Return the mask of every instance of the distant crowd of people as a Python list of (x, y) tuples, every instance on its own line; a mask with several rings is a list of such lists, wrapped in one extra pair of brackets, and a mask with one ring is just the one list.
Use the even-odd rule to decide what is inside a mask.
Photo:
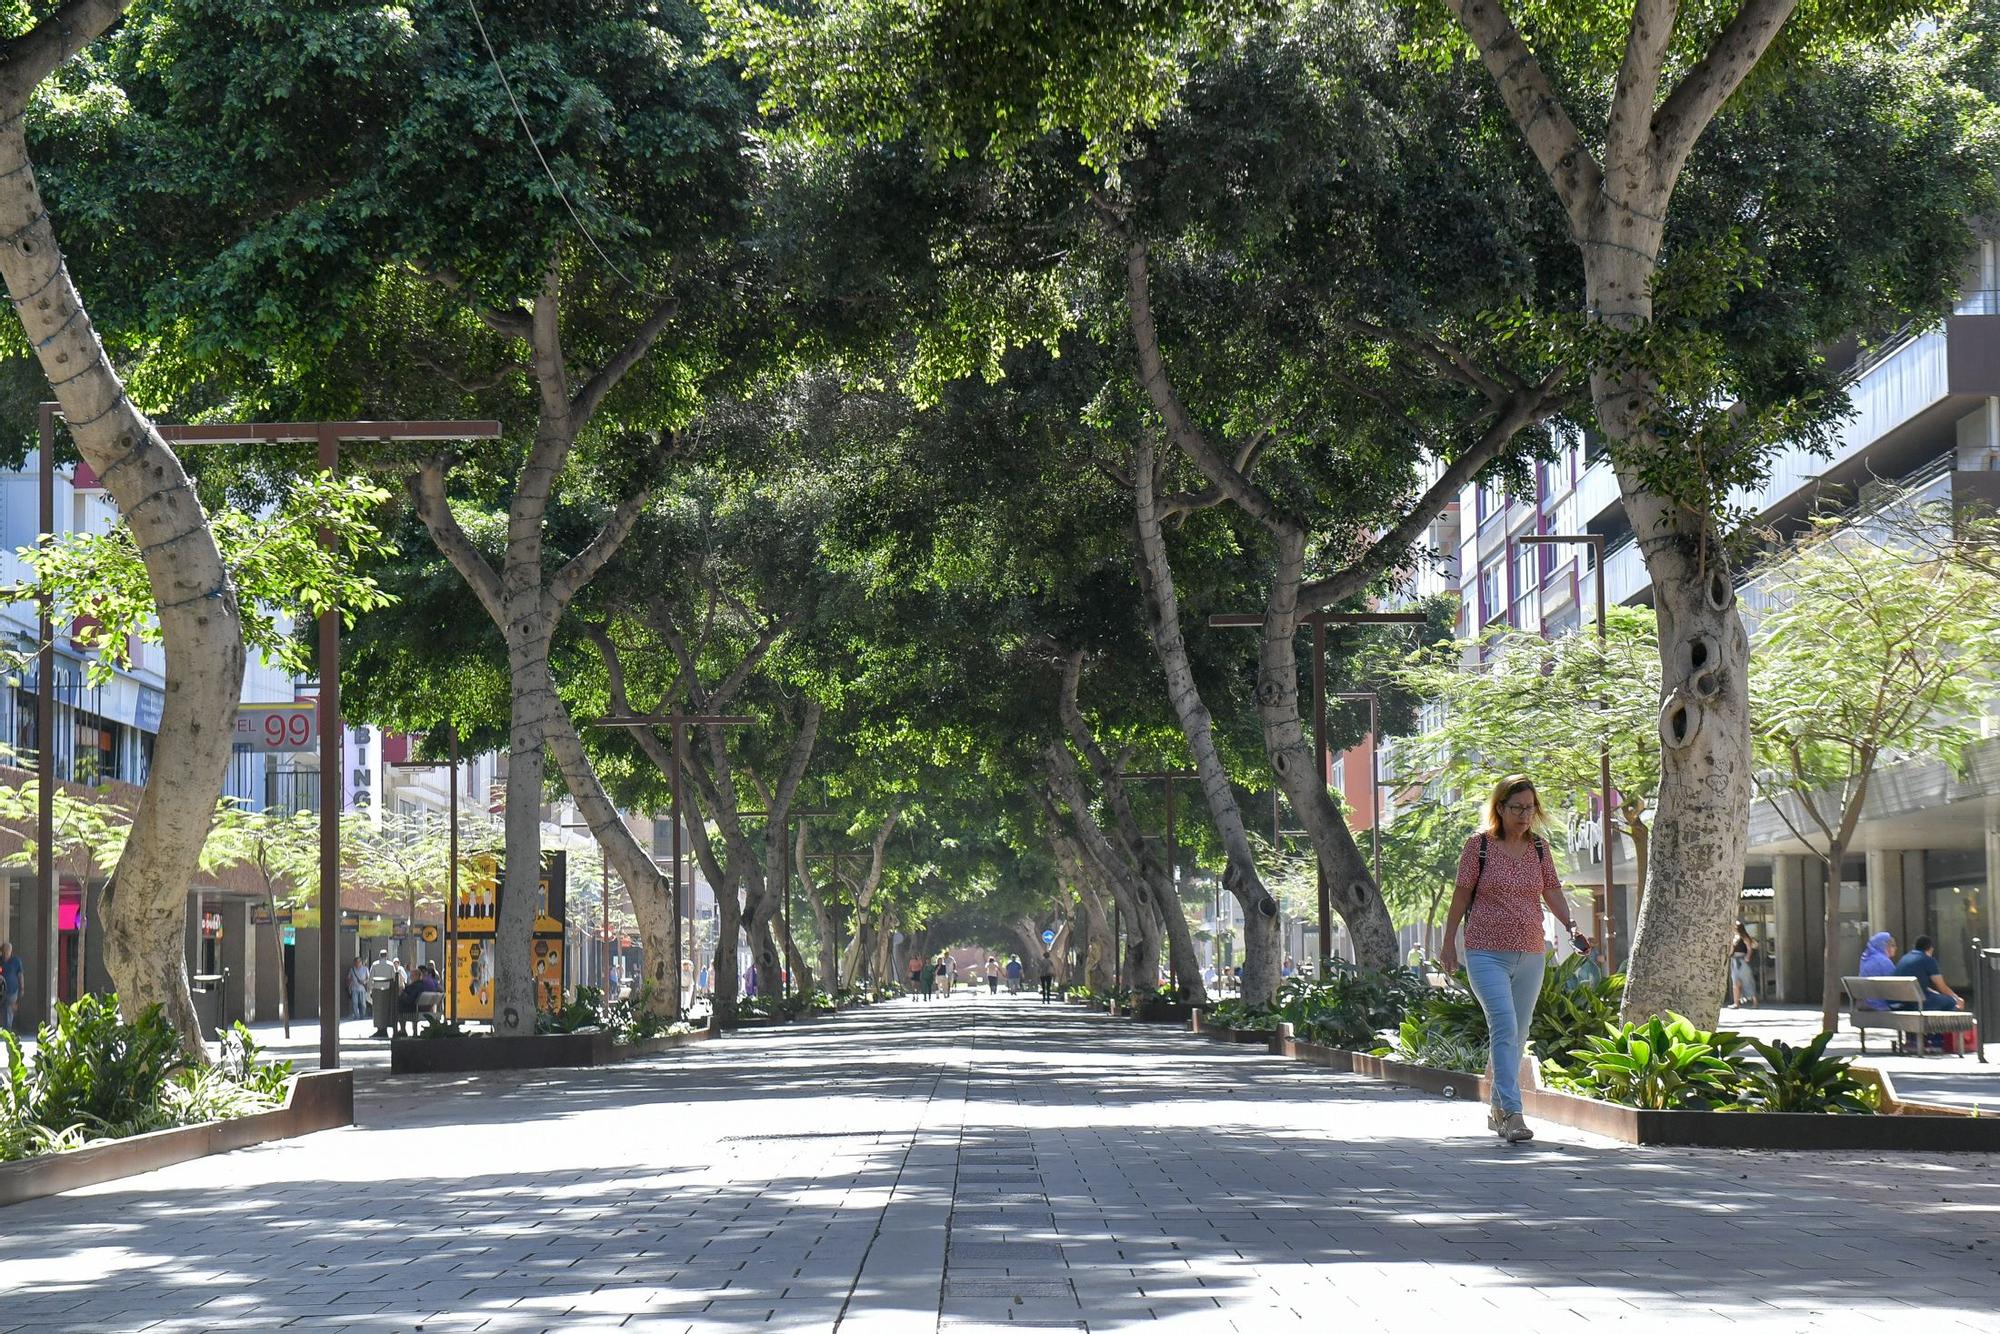
[[(948, 998), (960, 979), (959, 964), (949, 952), (941, 952), (934, 960), (915, 956), (909, 962), (907, 991), (912, 1001), (928, 1001), (941, 996)], [(982, 964), (972, 965), (967, 983), (974, 988), (982, 977), (990, 994), (997, 995), (1004, 977), (1010, 994), (1020, 993), (1030, 972), (1018, 955), (1010, 956), (1003, 966), (997, 955), (988, 955)], [(1053, 999), (1054, 967), (1052, 957), (1046, 950), (1032, 965), (1034, 976), (1038, 979), (1041, 997), (1045, 1003)]]

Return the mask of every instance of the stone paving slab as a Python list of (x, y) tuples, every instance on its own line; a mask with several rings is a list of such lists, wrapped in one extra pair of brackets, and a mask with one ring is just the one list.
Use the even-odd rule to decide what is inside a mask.
[(1023, 998), (983, 996), (864, 1010), (812, 1025), (760, 1030), (609, 1070), (424, 1079), (363, 1072), (355, 1127), (243, 1151), (0, 1211), (0, 1330), (327, 1330), (491, 1332), (616, 1329), (698, 1334), (756, 1329), (878, 1334), (970, 1334), (1005, 1329), (1256, 1331), (1312, 1326), (1357, 1332), (1469, 1326), (1517, 1331), (1755, 1327), (1758, 1331), (2000, 1331), (2000, 1160), (1975, 1154), (1935, 1160), (1627, 1148), (1548, 1126), (1532, 1145), (1501, 1146), (1483, 1131), (1482, 1109)]

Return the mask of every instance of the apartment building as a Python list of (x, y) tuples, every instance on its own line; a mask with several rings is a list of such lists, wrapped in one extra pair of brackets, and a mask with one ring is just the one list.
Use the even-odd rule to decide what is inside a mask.
[[(1987, 241), (1972, 262), (1957, 310), (1938, 327), (1902, 336), (1853, 357), (1852, 413), (1828, 457), (1793, 448), (1778, 455), (1763, 485), (1734, 499), (1781, 534), (1818, 512), (1863, 516), (1887, 504), (2000, 505), (2000, 252)], [(1553, 636), (1589, 628), (1599, 578), (1611, 603), (1650, 603), (1648, 578), (1608, 462), (1592, 444), (1578, 441), (1535, 471), (1532, 494), (1510, 496), (1491, 486), (1470, 486), (1432, 528), (1429, 544), (1436, 557), (1411, 583), (1409, 595), (1455, 594), (1459, 599), (1461, 639), (1500, 623)], [(1964, 779), (1935, 764), (1900, 765), (1876, 784), (1837, 886), (1841, 956), (1858, 958), (1860, 941), (1874, 930), (1891, 930), (1900, 942), (1929, 933), (1954, 986), (1971, 981), (1973, 940), (1992, 941), (2000, 897), (2000, 737), (1976, 746)], [(1768, 948), (1763, 990), (1771, 998), (1816, 1000), (1820, 987), (1826, 870), (1767, 803), (1752, 811), (1741, 915)], [(1629, 845), (1602, 846), (1594, 820), (1578, 819), (1565, 871), (1576, 892), (1602, 900), (1603, 857), (1610, 856), (1621, 957), (1634, 916)], [(1606, 540), (1602, 570), (1595, 567), (1588, 545), (1527, 545), (1524, 536), (1594, 534)], [(1753, 569), (1741, 589), (1746, 614), (1754, 618), (1759, 594)], [(1355, 765), (1367, 763), (1365, 746), (1342, 757), (1351, 798)]]

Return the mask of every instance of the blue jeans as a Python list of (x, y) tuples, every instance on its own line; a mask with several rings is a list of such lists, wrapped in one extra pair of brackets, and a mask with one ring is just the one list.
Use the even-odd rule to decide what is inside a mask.
[(1466, 952), (1466, 969), (1470, 985), (1484, 1012), (1489, 1026), (1493, 1100), (1505, 1113), (1520, 1113), (1522, 1106), (1519, 1079), (1520, 1066), (1544, 972), (1545, 956), (1541, 951), (1528, 952), (1475, 949)]

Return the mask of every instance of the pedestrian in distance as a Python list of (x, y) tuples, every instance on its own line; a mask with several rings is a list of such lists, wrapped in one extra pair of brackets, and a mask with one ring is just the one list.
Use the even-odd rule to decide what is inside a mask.
[(935, 966), (930, 961), (923, 961), (919, 966), (921, 990), (923, 999), (927, 1002), (934, 998), (936, 985), (939, 976)]
[(985, 974), (990, 994), (997, 994), (1000, 974), (999, 964), (994, 957), (989, 956), (985, 963)]
[(1520, 773), (1499, 780), (1485, 804), (1481, 831), (1464, 844), (1445, 928), (1441, 962), (1448, 973), (1458, 966), (1457, 931), (1464, 924), (1466, 977), (1488, 1021), (1493, 1094), (1487, 1125), (1504, 1141), (1516, 1143), (1534, 1138), (1521, 1113), (1520, 1066), (1547, 958), (1542, 912), (1544, 904), (1580, 952), (1592, 944), (1574, 925), (1549, 848), (1539, 831), (1548, 821), (1531, 778)]
[(913, 1002), (917, 1002), (927, 989), (924, 980), (927, 973), (927, 966), (923, 960), (912, 958), (908, 973), (908, 993)]
[(953, 981), (952, 962), (949, 955), (941, 954), (934, 966), (934, 977), (939, 991), (942, 997), (947, 999), (951, 996)]
[(395, 1007), (400, 990), (399, 969), (391, 959), (387, 949), (382, 949), (369, 971), (369, 985), (374, 1027), (373, 1038), (386, 1039), (395, 1019)]
[(1756, 1006), (1757, 1000), (1754, 962), (1758, 947), (1743, 922), (1736, 923), (1736, 933), (1731, 948), (1729, 960), (1729, 973), (1733, 998), (1732, 1004), (1736, 1006)]
[(1021, 989), (1023, 974), (1023, 966), (1018, 956), (1011, 956), (1005, 970), (1010, 994), (1018, 994)]
[(357, 953), (347, 974), (347, 984), (350, 1007), (350, 1018), (359, 1019), (367, 1017), (368, 1003), (369, 970), (362, 957)]
[(22, 992), (24, 967), (23, 961), (17, 956), (10, 942), (0, 942), (0, 1030), (12, 1032), (15, 1025), (16, 1014)]
[(1041, 1000), (1046, 1004), (1052, 1000), (1054, 973), (1052, 958), (1046, 951), (1039, 961), (1038, 972)]

